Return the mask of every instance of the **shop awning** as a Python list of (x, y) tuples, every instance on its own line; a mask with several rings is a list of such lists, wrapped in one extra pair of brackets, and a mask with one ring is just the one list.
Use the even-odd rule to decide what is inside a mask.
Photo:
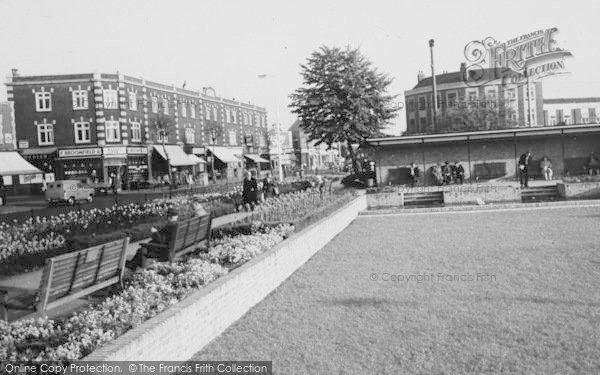
[(224, 147), (209, 147), (209, 151), (217, 158), (222, 162), (225, 163), (235, 163), (240, 162), (240, 159), (236, 157), (236, 156), (231, 150)]
[(43, 172), (29, 163), (24, 159), (22, 157), (18, 152), (14, 151), (8, 152), (0, 152), (0, 175), (3, 176), (19, 175), (36, 174), (42, 173)]
[(22, 151), (22, 155), (47, 155), (53, 153), (57, 151), (57, 147), (44, 147), (42, 148), (33, 148), (23, 149)]
[(201, 158), (197, 157), (197, 156), (192, 154), (188, 154), (188, 158), (195, 164), (203, 164), (207, 162)]
[[(167, 161), (167, 153), (170, 165), (175, 167), (184, 166), (189, 166), (197, 164), (189, 158), (182, 148), (176, 145), (154, 145), (154, 150), (159, 154)], [(166, 154), (164, 153), (166, 148)]]
[(263, 158), (258, 155), (254, 154), (245, 154), (244, 156), (249, 159), (256, 163), (269, 163), (269, 160), (267, 160)]

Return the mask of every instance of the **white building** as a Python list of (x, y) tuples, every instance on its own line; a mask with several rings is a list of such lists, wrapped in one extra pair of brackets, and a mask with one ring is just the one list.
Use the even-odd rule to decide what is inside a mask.
[(600, 97), (589, 97), (585, 98), (567, 98), (545, 99), (543, 104), (544, 116), (544, 122), (545, 126), (564, 125), (579, 124), (596, 123), (600, 122)]

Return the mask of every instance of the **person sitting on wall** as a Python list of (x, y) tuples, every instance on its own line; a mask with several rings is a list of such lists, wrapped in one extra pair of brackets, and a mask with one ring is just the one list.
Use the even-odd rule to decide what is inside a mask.
[(463, 166), (462, 165), (459, 161), (456, 161), (455, 164), (455, 180), (461, 184), (463, 184), (464, 179), (465, 175), (465, 171)]
[(544, 156), (540, 162), (540, 168), (543, 176), (546, 181), (552, 180), (553, 176), (552, 164), (550, 159), (546, 156)]
[[(161, 229), (151, 228), (151, 239), (150, 243), (160, 245), (168, 245), (171, 240), (176, 234), (177, 228), (178, 214), (179, 214), (177, 209), (173, 207), (169, 207), (167, 211), (167, 222)], [(135, 255), (131, 260), (126, 262), (126, 268), (135, 269), (142, 266), (142, 252), (139, 248)], [(147, 254), (151, 257), (156, 258), (160, 261), (167, 261), (169, 257), (168, 249), (161, 249), (160, 253), (156, 254)]]
[(408, 172), (408, 176), (411, 182), (411, 187), (413, 187), (418, 183), (419, 175), (420, 174), (419, 169), (415, 164), (414, 162), (411, 162)]
[(448, 161), (445, 161), (444, 165), (442, 166), (443, 182), (443, 183), (448, 184), (450, 184), (452, 180), (452, 174), (450, 165)]
[(439, 186), (443, 184), (443, 178), (442, 169), (440, 163), (435, 164), (437, 165), (432, 166), (432, 173), (433, 179), (435, 184)]

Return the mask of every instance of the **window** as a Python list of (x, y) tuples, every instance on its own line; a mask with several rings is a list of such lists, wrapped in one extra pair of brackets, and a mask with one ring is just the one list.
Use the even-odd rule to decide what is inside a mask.
[(477, 98), (477, 91), (468, 91), (467, 96), (469, 102), (474, 102)]
[(53, 129), (53, 125), (51, 124), (42, 124), (38, 125), (38, 145), (50, 145), (54, 144)]
[(164, 98), (162, 101), (163, 109), (163, 113), (164, 115), (168, 115), (169, 113), (169, 103), (168, 99)]
[(141, 142), (141, 126), (139, 122), (131, 122), (131, 140), (134, 142)]
[(161, 131), (159, 131), (157, 136), (158, 138), (158, 142), (168, 142), (168, 136), (164, 133)]
[(263, 134), (262, 133), (259, 137), (259, 146), (261, 147), (265, 147), (267, 145), (266, 136)]
[(218, 111), (216, 107), (212, 107), (212, 112), (213, 120), (218, 121)]
[(88, 109), (88, 94), (86, 90), (74, 90), (72, 93), (73, 110), (81, 110)]
[(555, 125), (557, 124), (556, 117), (554, 116), (550, 116), (550, 125)]
[(207, 106), (205, 109), (205, 114), (206, 120), (210, 120), (211, 118), (211, 112), (210, 107)]
[(158, 113), (158, 98), (156, 97), (152, 97), (152, 104), (151, 102), (152, 112), (154, 113)]
[(135, 111), (137, 110), (137, 97), (135, 92), (129, 92), (128, 99), (129, 97), (129, 109)]
[(103, 94), (104, 108), (107, 109), (118, 109), (118, 94), (116, 90), (110, 89), (105, 89), (104, 91), (103, 89)]
[(249, 121), (248, 120), (248, 115), (245, 111), (244, 113), (243, 111), (242, 116), (243, 125), (247, 125)]
[(418, 100), (418, 109), (421, 110), (425, 110), (425, 99), (424, 97), (420, 97)]
[(74, 122), (75, 139), (75, 143), (89, 143), (91, 142), (90, 133), (90, 124), (87, 122), (76, 122), (75, 124)]
[(226, 107), (225, 110), (225, 122), (231, 122), (231, 109), (228, 107)]
[(234, 108), (234, 110), (232, 110), (231, 115), (231, 123), (235, 123), (234, 124), (238, 122), (237, 117), (237, 112)]
[(410, 100), (408, 102), (408, 111), (409, 113), (414, 111), (414, 101)]
[(196, 117), (196, 108), (194, 103), (192, 103), (190, 107), (190, 117), (195, 119)]
[(229, 133), (229, 140), (231, 145), (236, 145), (237, 143), (236, 132), (234, 130), (230, 130)]
[(105, 124), (106, 141), (109, 142), (115, 142), (120, 141), (120, 137), (119, 122), (117, 121), (106, 121)]
[(193, 128), (186, 128), (185, 131), (185, 137), (186, 143), (191, 144), (195, 143), (195, 132)]
[(187, 104), (184, 102), (182, 102), (181, 107), (181, 116), (183, 117), (187, 117)]
[(36, 111), (41, 112), (51, 111), (52, 110), (51, 105), (51, 93), (49, 92), (36, 92), (35, 95), (36, 107)]
[(455, 107), (456, 106), (457, 98), (457, 94), (455, 93), (449, 93), (447, 97), (448, 103), (448, 107), (451, 108)]

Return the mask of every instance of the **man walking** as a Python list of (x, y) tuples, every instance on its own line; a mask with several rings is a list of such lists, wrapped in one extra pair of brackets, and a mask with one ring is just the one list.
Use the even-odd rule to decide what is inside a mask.
[(531, 158), (531, 153), (532, 152), (528, 151), (526, 153), (521, 155), (518, 162), (519, 172), (520, 182), (520, 186), (523, 187), (528, 187), (528, 166), (530, 162)]

